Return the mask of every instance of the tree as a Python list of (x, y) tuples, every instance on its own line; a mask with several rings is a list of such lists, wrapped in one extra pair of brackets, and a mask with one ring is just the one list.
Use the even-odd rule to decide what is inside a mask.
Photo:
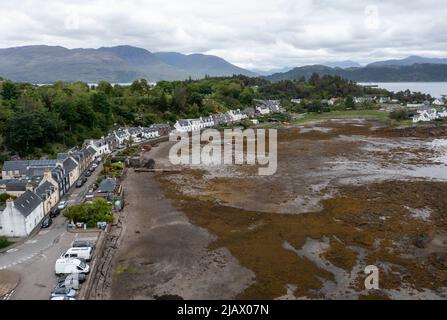
[(346, 100), (345, 101), (345, 105), (347, 109), (354, 109), (355, 107), (355, 105), (354, 100), (352, 96), (347, 96)]
[(8, 81), (2, 83), (1, 94), (2, 98), (5, 100), (16, 100), (20, 95), (20, 91), (17, 84), (16, 84), (12, 82)]
[(33, 152), (35, 147), (40, 146), (42, 142), (43, 134), (43, 130), (40, 123), (39, 124), (39, 119), (36, 113), (17, 113), (8, 123), (6, 127), (6, 142), (9, 148), (13, 150), (17, 151), (23, 155)]

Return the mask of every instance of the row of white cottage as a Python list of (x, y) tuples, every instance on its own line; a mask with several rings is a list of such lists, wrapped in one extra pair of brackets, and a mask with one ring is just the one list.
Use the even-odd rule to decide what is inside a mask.
[(202, 117), (195, 119), (186, 119), (178, 120), (174, 126), (175, 129), (179, 132), (190, 132), (200, 130), (207, 128), (241, 122), (243, 120), (274, 113), (281, 112), (281, 107), (279, 101), (274, 100), (262, 101), (262, 103), (255, 108), (247, 108), (241, 111), (240, 109), (233, 110), (223, 113), (214, 114), (207, 117)]
[(422, 109), (417, 111), (417, 113), (413, 118), (413, 123), (423, 122), (427, 122), (443, 118), (447, 118), (447, 111), (444, 107), (439, 111), (433, 108), (424, 108)]
[(7, 194), (17, 198), (13, 199), (6, 200), (6, 205), (0, 207), (0, 236), (15, 237), (21, 237), (28, 236), (51, 210), (69, 190), (90, 166), (93, 161), (97, 158), (110, 153), (133, 142), (135, 143), (169, 134), (171, 127), (165, 123), (149, 127), (127, 128), (117, 130), (98, 140), (86, 140), (82, 149), (72, 149), (65, 153), (58, 154), (57, 159), (43, 160), (29, 160), (5, 161), (2, 168), (2, 176), (0, 180), (0, 194)]

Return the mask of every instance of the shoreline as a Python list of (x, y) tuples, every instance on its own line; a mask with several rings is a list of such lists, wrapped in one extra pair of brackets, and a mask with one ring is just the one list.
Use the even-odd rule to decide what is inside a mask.
[[(197, 299), (235, 299), (254, 284), (256, 276), (248, 267), (250, 260), (240, 261), (241, 257), (234, 248), (227, 249), (228, 239), (222, 238), (222, 234), (212, 226), (207, 227), (206, 220), (189, 220), (201, 199), (194, 199), (192, 210), (182, 211), (181, 206), (188, 205), (189, 199), (180, 197), (173, 203), (172, 196), (175, 191), (166, 186), (167, 181), (162, 176), (148, 173), (134, 173), (130, 168), (124, 183), (127, 195), (126, 218), (126, 231), (113, 263), (113, 279), (110, 297), (114, 299), (161, 299), (172, 298)], [(164, 142), (145, 156), (159, 159), (156, 165), (162, 168), (170, 165), (162, 160), (170, 144)], [(421, 131), (417, 128), (403, 129), (387, 128), (392, 131), (396, 130), (395, 137), (406, 136), (413, 130), (418, 134), (431, 137), (430, 132)], [(254, 222), (249, 224), (249, 228), (258, 228), (264, 224), (263, 219), (259, 220), (253, 216)], [(340, 249), (350, 258), (352, 254), (348, 249)], [(301, 242), (291, 244), (291, 248), (299, 248)], [(295, 127), (308, 125), (313, 121), (293, 126)], [(253, 292), (248, 297), (259, 296)], [(353, 263), (344, 261), (341, 265)], [(308, 264), (309, 270), (316, 270)], [(222, 220), (223, 226), (229, 222)], [(238, 210), (229, 207), (237, 214)], [(164, 181), (162, 187), (160, 179)], [(393, 295), (400, 296), (393, 291)], [(185, 179), (185, 183), (191, 182)]]

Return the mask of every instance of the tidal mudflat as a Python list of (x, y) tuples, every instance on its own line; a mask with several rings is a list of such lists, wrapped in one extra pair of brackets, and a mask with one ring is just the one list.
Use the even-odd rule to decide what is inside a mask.
[[(157, 174), (139, 174), (130, 172), (125, 182), (129, 197), (135, 196), (139, 202), (129, 201), (126, 235), (118, 253), (112, 298), (155, 298), (159, 297), (253, 299), (366, 299), (447, 298), (447, 132), (444, 128), (424, 129), (393, 129), (380, 122), (351, 119), (334, 119), (281, 129), (278, 133), (278, 172), (270, 177), (257, 176), (253, 167), (244, 166), (180, 167), (180, 172)], [(380, 270), (380, 290), (366, 291), (364, 285), (364, 267), (375, 264)], [(157, 167), (171, 167), (166, 159), (170, 144), (166, 142), (144, 156), (156, 159)]]

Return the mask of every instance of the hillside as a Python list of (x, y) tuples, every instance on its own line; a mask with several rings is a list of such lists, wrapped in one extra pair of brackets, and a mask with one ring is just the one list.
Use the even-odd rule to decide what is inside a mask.
[(416, 82), (447, 81), (447, 64), (414, 64), (409, 66), (369, 66), (361, 68), (352, 68), (346, 69), (325, 67), (321, 65), (307, 66), (295, 68), (285, 73), (278, 73), (265, 78), (272, 81), (289, 80), (297, 80), (303, 77), (307, 79), (314, 73), (321, 75), (339, 76), (353, 81), (362, 82)]
[(5, 78), (20, 82), (43, 83), (52, 83), (59, 80), (71, 82), (78, 81), (93, 83), (104, 80), (114, 83), (127, 83), (140, 78), (144, 78), (150, 81), (171, 80), (184, 80), (190, 77), (195, 78), (202, 78), (207, 74), (214, 76), (226, 76), (236, 74), (255, 75), (251, 72), (237, 67), (218, 57), (198, 54), (187, 56), (175, 53), (168, 54), (169, 58), (164, 54), (154, 54), (144, 49), (128, 46), (123, 46), (95, 49), (69, 49), (58, 46), (27, 46), (14, 48), (0, 49), (0, 75)]

